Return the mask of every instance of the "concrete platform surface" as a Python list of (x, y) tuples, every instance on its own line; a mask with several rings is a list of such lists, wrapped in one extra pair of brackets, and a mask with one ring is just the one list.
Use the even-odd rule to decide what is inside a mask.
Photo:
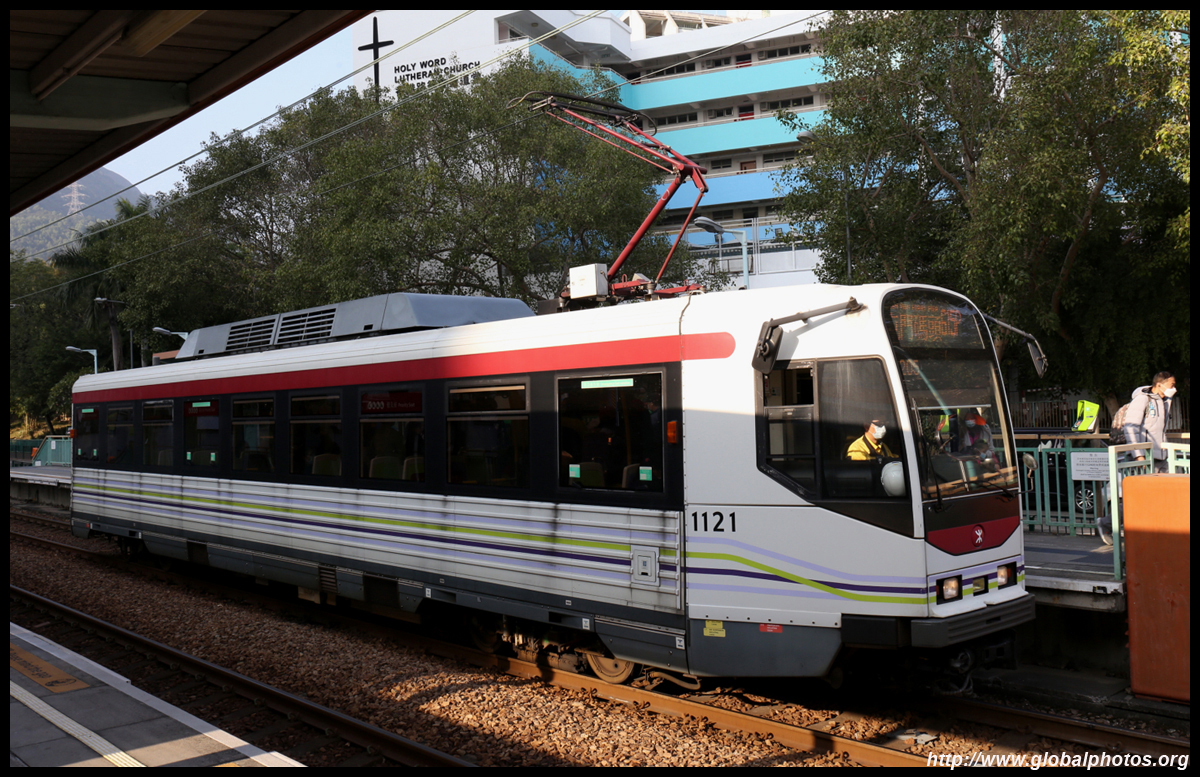
[(284, 755), (261, 750), (133, 686), (127, 679), (32, 632), (10, 623), (10, 766), (58, 767), (67, 766), (303, 766)]
[(1125, 583), (1114, 579), (1112, 546), (1106, 545), (1094, 534), (1072, 535), (1028, 531), (1024, 532), (1026, 587), (1042, 604), (1122, 613), (1126, 608)]

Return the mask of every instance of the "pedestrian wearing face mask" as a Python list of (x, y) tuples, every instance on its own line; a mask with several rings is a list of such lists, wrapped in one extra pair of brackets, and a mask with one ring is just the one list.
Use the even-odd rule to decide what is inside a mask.
[[(1172, 373), (1164, 371), (1155, 375), (1151, 386), (1141, 386), (1133, 392), (1131, 401), (1126, 410), (1124, 422), (1124, 429), (1127, 442), (1151, 442), (1153, 447), (1151, 451), (1155, 472), (1167, 472), (1167, 452), (1162, 446), (1166, 439), (1166, 426), (1176, 388), (1176, 381)], [(1142, 450), (1135, 454), (1139, 460), (1143, 458)]]
[(850, 444), (847, 453), (847, 458), (852, 461), (867, 461), (880, 458), (898, 458), (883, 441), (887, 430), (883, 422), (875, 418), (864, 424), (865, 434)]

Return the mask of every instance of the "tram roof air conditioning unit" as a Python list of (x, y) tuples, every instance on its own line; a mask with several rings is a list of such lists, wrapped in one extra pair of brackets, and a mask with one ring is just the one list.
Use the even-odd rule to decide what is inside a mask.
[(353, 339), (381, 334), (458, 326), (532, 316), (534, 312), (523, 302), (516, 299), (401, 293), (393, 293), (198, 329), (189, 333), (176, 358), (180, 360), (265, 350), (336, 340)]

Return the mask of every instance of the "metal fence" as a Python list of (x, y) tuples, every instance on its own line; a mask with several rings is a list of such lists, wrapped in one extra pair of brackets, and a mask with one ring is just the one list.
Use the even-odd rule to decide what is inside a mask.
[(19, 466), (71, 466), (71, 450), (68, 436), (60, 436), (56, 435), (37, 440), (10, 440), (10, 467)]
[[(1014, 426), (1018, 428), (1037, 429), (1069, 429), (1075, 424), (1077, 404), (1075, 400), (1047, 399), (1049, 400), (1023, 400), (1011, 406), (1014, 418)], [(1190, 431), (1190, 405), (1186, 397), (1177, 396), (1173, 401), (1167, 427), (1170, 432)], [(1100, 401), (1095, 430), (1106, 434), (1111, 427), (1112, 414), (1104, 403)]]
[(27, 466), (31, 464), (34, 450), (36, 447), (36, 441), (32, 440), (26, 440), (10, 439), (10, 467), (19, 466)]

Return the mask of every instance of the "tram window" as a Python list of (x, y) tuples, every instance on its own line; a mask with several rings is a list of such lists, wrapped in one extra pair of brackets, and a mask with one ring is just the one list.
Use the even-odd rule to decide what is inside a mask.
[(814, 377), (812, 363), (802, 363), (775, 370), (764, 378), (764, 403), (766, 411), (768, 443), (767, 463), (810, 492), (816, 492), (816, 453), (814, 445)]
[(173, 400), (156, 400), (142, 402), (143, 466), (170, 467), (173, 462)]
[(106, 414), (107, 447), (106, 452), (107, 462), (109, 466), (120, 469), (130, 469), (132, 464), (133, 408), (131, 404), (122, 406), (108, 406)]
[(342, 445), (341, 402), (339, 395), (328, 394), (324, 395), (291, 397), (290, 443), (291, 473), (322, 476), (340, 476), (342, 472)]
[(218, 467), (219, 429), (219, 401), (214, 399), (185, 402), (184, 422), (185, 467), (214, 468)]
[(274, 445), (275, 437), (274, 400), (270, 398), (233, 400), (233, 469), (237, 471), (256, 472), (274, 472)]
[(424, 423), (422, 418), (423, 396), (420, 390), (398, 388), (392, 389), (371, 388), (360, 391), (360, 476), (364, 478), (425, 482), (425, 446)]
[(664, 424), (662, 416), (662, 374), (654, 373), (640, 375), (561, 378), (557, 381), (560, 462), (559, 485), (583, 488), (663, 492)]
[(100, 408), (96, 406), (89, 406), (76, 408), (74, 427), (74, 457), (77, 462), (99, 462), (100, 432)]
[(520, 385), (451, 388), (449, 392), (447, 426), (448, 481), (453, 484), (494, 486), (508, 488), (529, 487), (529, 425), (527, 387)]
[(903, 497), (902, 488), (890, 495), (883, 486), (882, 468), (893, 462), (905, 463), (903, 436), (898, 425), (891, 391), (882, 360), (868, 359), (819, 361), (817, 389), (823, 497), (844, 498), (868, 498)]

